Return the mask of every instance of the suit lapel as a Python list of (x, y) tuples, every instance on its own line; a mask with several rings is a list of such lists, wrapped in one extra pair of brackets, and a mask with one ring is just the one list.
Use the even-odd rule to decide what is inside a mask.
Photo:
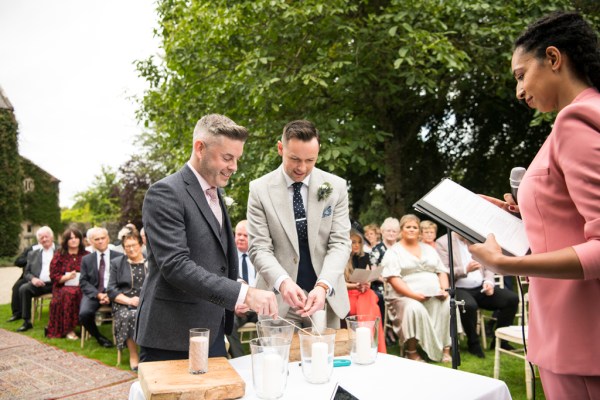
[(312, 254), (317, 241), (319, 229), (323, 211), (326, 201), (324, 200), (318, 201), (318, 188), (323, 183), (323, 179), (322, 175), (318, 169), (314, 168), (311, 174), (310, 182), (308, 190), (307, 209), (308, 236), (309, 238), (309, 248)]
[(275, 212), (296, 252), (299, 256), (299, 246), (294, 214), (292, 205), (290, 203), (288, 187), (283, 174), (284, 174), (282, 167), (280, 167), (272, 180), (269, 184), (269, 193)]
[[(227, 254), (226, 250), (223, 245), (220, 234), (220, 228), (216, 219), (207, 201), (204, 193), (197, 178), (191, 170), (187, 163), (181, 170), (181, 174), (186, 185), (187, 192), (195, 203), (207, 222), (221, 246), (225, 254)], [(220, 194), (218, 199), (221, 201)], [(225, 212), (224, 217), (225, 219)]]

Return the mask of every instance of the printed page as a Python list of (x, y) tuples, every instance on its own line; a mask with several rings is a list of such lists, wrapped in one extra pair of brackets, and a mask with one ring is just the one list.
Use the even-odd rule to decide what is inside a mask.
[(422, 200), (463, 224), (484, 238), (490, 233), (494, 234), (500, 246), (513, 255), (525, 255), (529, 248), (529, 244), (524, 229), (523, 223), (520, 219), (485, 200), (479, 196), (449, 179), (445, 179), (425, 196)]
[(381, 274), (383, 269), (383, 265), (373, 270), (359, 269), (355, 269), (351, 275), (349, 280), (350, 282), (365, 283), (373, 281), (377, 279)]

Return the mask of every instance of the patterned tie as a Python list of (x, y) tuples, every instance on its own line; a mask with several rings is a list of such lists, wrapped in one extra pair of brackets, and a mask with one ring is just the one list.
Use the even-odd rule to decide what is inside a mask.
[(302, 182), (296, 182), (292, 184), (294, 190), (293, 197), (293, 206), (296, 225), (299, 240), (307, 240), (308, 236), (307, 231), (307, 220), (302, 197), (301, 192)]
[(103, 293), (105, 288), (104, 284), (105, 266), (104, 253), (101, 253), (101, 255), (99, 267), (99, 284), (98, 288), (99, 292)]
[(246, 259), (247, 258), (247, 254), (245, 252), (242, 256), (242, 276), (243, 280), (247, 283), (249, 283), (248, 272), (248, 267)]
[(216, 190), (218, 190), (214, 187), (213, 187), (206, 190), (207, 195), (210, 197), (209, 205), (215, 216), (218, 222), (220, 227), (222, 227), (222, 211), (219, 203), (218, 196)]

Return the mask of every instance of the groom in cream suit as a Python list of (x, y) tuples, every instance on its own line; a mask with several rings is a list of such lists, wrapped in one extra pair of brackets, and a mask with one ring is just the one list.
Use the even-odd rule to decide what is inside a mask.
[(349, 311), (349, 302), (343, 273), (349, 258), (351, 249), (347, 186), (345, 180), (316, 168), (320, 144), (318, 131), (310, 121), (301, 120), (288, 123), (284, 128), (282, 138), (277, 145), (283, 163), (279, 168), (250, 183), (247, 216), (250, 245), (249, 254), (257, 273), (257, 288), (274, 290), (278, 295), (279, 314), (305, 326), (311, 324), (307, 317), (327, 306), (327, 326), (336, 328)]

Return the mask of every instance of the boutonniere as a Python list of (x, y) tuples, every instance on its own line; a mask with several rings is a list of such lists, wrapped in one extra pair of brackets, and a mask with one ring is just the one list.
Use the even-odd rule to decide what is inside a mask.
[(228, 196), (224, 196), (224, 198), (223, 199), (225, 204), (228, 208), (234, 206), (236, 203), (234, 199)]
[(328, 182), (324, 182), (324, 183), (320, 185), (317, 192), (319, 202), (320, 201), (326, 199), (330, 196), (333, 190), (332, 185)]

